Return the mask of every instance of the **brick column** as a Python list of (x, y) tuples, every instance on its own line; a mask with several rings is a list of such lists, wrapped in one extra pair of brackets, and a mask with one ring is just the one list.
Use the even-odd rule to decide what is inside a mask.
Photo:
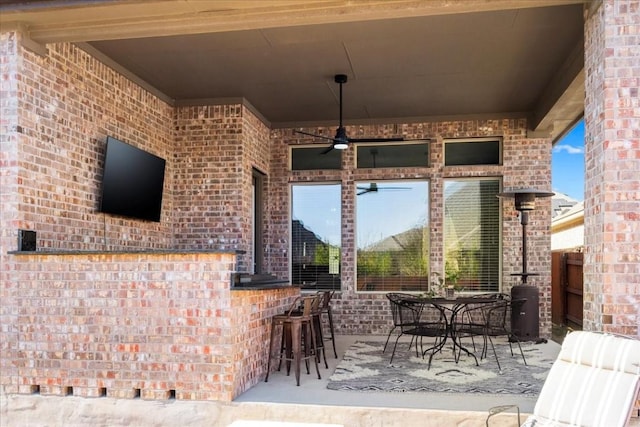
[(640, 337), (640, 99), (639, 95), (640, 77), (640, 24), (637, 18), (640, 10), (640, 0), (606, 0), (599, 6), (595, 3), (588, 12), (585, 24), (585, 68), (586, 72), (585, 129), (585, 253), (584, 276), (584, 329), (611, 331)]

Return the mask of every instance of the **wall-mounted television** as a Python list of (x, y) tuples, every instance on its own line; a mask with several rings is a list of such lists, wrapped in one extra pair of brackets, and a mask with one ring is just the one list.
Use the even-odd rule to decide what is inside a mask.
[(102, 183), (102, 195), (100, 208), (101, 212), (152, 221), (160, 222), (165, 168), (165, 160), (148, 152), (109, 136), (106, 141), (105, 159)]

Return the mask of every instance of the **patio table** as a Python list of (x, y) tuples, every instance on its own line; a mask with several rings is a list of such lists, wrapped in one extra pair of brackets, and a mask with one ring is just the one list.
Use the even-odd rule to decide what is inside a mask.
[[(456, 337), (456, 320), (459, 313), (471, 304), (475, 305), (486, 304), (492, 304), (499, 301), (499, 297), (459, 297), (451, 299), (439, 297), (437, 298), (423, 298), (424, 304), (430, 304), (437, 308), (442, 314), (445, 320), (445, 335), (440, 343), (437, 350), (431, 352), (428, 363), (428, 369), (430, 369), (432, 359), (434, 354), (444, 348), (446, 341), (450, 338), (453, 344), (454, 357), (457, 348), (474, 358), (476, 365), (478, 365), (477, 358), (474, 353), (468, 350)], [(455, 358), (457, 364), (458, 358)]]

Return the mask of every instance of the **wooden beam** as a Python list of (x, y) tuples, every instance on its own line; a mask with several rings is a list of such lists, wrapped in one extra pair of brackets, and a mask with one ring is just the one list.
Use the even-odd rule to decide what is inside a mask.
[(341, 0), (185, 0), (181, 1), (157, 0), (150, 1), (131, 0), (114, 2), (66, 1), (52, 2), (56, 7), (47, 6), (47, 1), (26, 8), (23, 1), (3, 6), (0, 15), (0, 25), (4, 26), (13, 22), (22, 22), (26, 25), (31, 39), (42, 44), (58, 42), (74, 42), (149, 37), (283, 27), (410, 17), (504, 10), (586, 3), (586, 0), (370, 0), (357, 1)]

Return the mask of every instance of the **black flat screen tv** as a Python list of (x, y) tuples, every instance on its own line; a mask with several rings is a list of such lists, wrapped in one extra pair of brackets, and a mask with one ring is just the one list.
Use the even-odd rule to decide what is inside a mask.
[(112, 137), (107, 137), (105, 155), (105, 160), (102, 184), (101, 212), (158, 222), (160, 221), (165, 169), (165, 160), (141, 149), (135, 147)]

